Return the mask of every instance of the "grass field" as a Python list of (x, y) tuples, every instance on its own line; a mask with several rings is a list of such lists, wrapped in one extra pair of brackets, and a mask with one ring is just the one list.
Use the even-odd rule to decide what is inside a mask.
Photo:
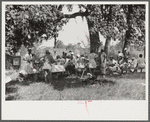
[(62, 79), (62, 78), (53, 84), (54, 85), (47, 84), (43, 82), (34, 82), (20, 83), (16, 81), (13, 81), (6, 84), (6, 100), (57, 100), (145, 100), (145, 95), (146, 97), (145, 90), (145, 73), (135, 73), (133, 74), (128, 74), (121, 76), (110, 76), (112, 77), (107, 76), (107, 78), (99, 78), (102, 84), (98, 83), (97, 83), (93, 85), (87, 85), (83, 86), (81, 82), (78, 78), (71, 77), (70, 79), (69, 77)]

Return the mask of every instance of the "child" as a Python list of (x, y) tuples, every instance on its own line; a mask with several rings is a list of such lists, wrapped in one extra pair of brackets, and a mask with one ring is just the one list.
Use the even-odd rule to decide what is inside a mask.
[(142, 73), (142, 69), (146, 68), (145, 67), (145, 61), (143, 57), (142, 59), (143, 55), (141, 54), (139, 54), (139, 58), (137, 62), (137, 68), (141, 70)]

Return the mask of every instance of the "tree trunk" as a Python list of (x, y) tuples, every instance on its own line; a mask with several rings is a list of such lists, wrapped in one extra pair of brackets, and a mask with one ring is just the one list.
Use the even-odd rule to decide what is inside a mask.
[(122, 51), (124, 54), (124, 49), (127, 48), (127, 47), (129, 43), (129, 41), (128, 43), (130, 37), (129, 33), (130, 33), (127, 29), (125, 36), (124, 42), (123, 46)]
[(131, 19), (132, 21), (133, 8), (132, 9), (133, 6), (132, 5), (128, 5), (128, 11), (126, 15), (128, 17), (126, 18), (127, 20), (128, 29), (126, 30), (125, 39), (124, 45), (122, 51), (123, 52), (124, 52), (124, 48), (127, 48), (128, 44), (129, 46), (129, 41), (130, 41), (132, 34), (131, 36), (132, 30), (132, 24)]
[(98, 53), (98, 50), (100, 45), (99, 32), (98, 31), (94, 32), (92, 32), (90, 31), (93, 26), (93, 22), (92, 24), (89, 19), (86, 17), (87, 22), (88, 26), (89, 33), (90, 41), (90, 53)]
[(54, 36), (54, 48), (56, 48), (57, 40), (56, 36)]
[(109, 50), (107, 49), (109, 49), (109, 45), (111, 40), (111, 37), (107, 36), (105, 44), (104, 50), (108, 58), (108, 54)]
[[(110, 33), (106, 33), (109, 35), (107, 35), (105, 45), (104, 50), (107, 56), (108, 59), (108, 54), (109, 50), (107, 49), (109, 49), (109, 45), (111, 40), (111, 36)], [(107, 16), (107, 28), (109, 31), (109, 27), (108, 29), (109, 25), (109, 24), (112, 20), (112, 6), (110, 6), (109, 9), (109, 14)]]
[(145, 45), (144, 48), (144, 59), (145, 57), (145, 53), (146, 49), (145, 51)]
[(98, 53), (99, 45), (98, 41), (99, 43), (99, 33), (97, 32), (93, 33), (90, 33), (90, 53)]

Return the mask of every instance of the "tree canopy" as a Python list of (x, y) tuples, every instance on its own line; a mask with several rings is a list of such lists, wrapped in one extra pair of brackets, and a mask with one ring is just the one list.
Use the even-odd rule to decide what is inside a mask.
[(22, 44), (26, 46), (32, 46), (35, 41), (38, 41), (38, 38), (44, 34), (48, 35), (46, 36), (50, 38), (51, 38), (55, 36), (58, 36), (58, 31), (62, 29), (63, 24), (65, 24), (67, 20), (63, 20), (63, 19), (58, 22), (55, 21), (60, 17), (60, 13), (59, 13), (56, 5), (7, 5), (5, 14), (6, 14), (5, 22), (6, 24), (5, 28), (6, 32), (6, 47), (10, 47), (14, 53), (18, 51), (18, 50)]
[[(99, 32), (106, 38), (106, 42), (105, 47), (108, 47), (109, 43), (111, 39), (115, 40), (117, 39), (125, 42), (124, 47), (131, 43), (140, 44), (140, 42), (145, 43), (145, 5), (140, 5), (112, 4), (108, 5), (102, 4), (78, 4), (79, 12), (71, 14), (65, 14), (61, 11), (65, 5), (68, 9), (68, 11), (72, 11), (73, 7), (73, 4), (61, 5), (34, 5), (7, 5), (5, 13), (6, 15), (5, 20), (6, 26), (5, 24), (6, 36), (5, 34), (6, 40), (6, 51), (16, 53), (19, 49), (22, 44), (26, 46), (32, 46), (34, 42), (38, 42), (40, 37), (44, 34), (46, 34), (47, 38), (57, 38), (59, 32), (62, 28), (63, 25), (67, 23), (70, 18), (74, 18), (78, 16), (82, 17), (86, 17), (87, 22), (89, 31), (90, 39), (90, 45), (92, 50), (95, 51), (101, 45), (98, 34)], [(108, 50), (108, 48), (105, 49)]]

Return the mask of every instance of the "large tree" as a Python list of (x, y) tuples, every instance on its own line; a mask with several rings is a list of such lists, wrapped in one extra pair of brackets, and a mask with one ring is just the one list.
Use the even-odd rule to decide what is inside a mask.
[(56, 10), (58, 10), (56, 5), (7, 5), (5, 14), (6, 14), (5, 22), (6, 24), (5, 28), (6, 34), (5, 33), (6, 41), (6, 46), (8, 50), (5, 51), (12, 51), (12, 53), (16, 53), (18, 51), (22, 44), (26, 46), (33, 46), (33, 43), (37, 41), (38, 41), (39, 37), (45, 34), (50, 38), (59, 36), (58, 35), (58, 31), (61, 30), (62, 27), (65, 22), (66, 24), (66, 21), (65, 20), (61, 20), (58, 22), (54, 21), (56, 20), (61, 16), (59, 12)]
[(122, 5), (122, 7), (126, 16), (126, 24), (127, 26), (125, 35), (124, 44), (123, 51), (124, 49), (124, 48), (130, 46), (131, 43), (140, 45), (140, 42), (145, 43), (145, 5)]
[[(55, 45), (56, 47), (58, 33), (61, 29), (64, 23), (67, 23), (69, 19), (79, 16), (83, 18), (85, 17), (87, 21), (89, 31), (90, 43), (90, 52), (97, 52), (100, 45), (99, 32), (106, 38), (105, 50), (108, 54), (108, 47), (111, 39), (119, 39), (120, 41), (125, 34), (125, 47), (128, 43), (131, 37), (142, 38), (145, 36), (145, 27), (144, 23), (145, 17), (145, 6), (141, 5), (101, 5), (95, 4), (97, 5), (87, 4), (89, 5), (82, 4), (78, 4), (79, 12), (71, 14), (64, 14), (62, 11), (64, 6), (67, 6), (68, 10), (72, 12), (73, 5), (12, 5), (6, 6), (6, 46), (10, 48), (16, 53), (22, 43), (26, 46), (32, 46), (33, 42), (38, 41), (38, 37), (39, 37), (43, 34), (47, 34), (47, 37), (55, 39)], [(133, 30), (134, 27), (141, 29), (142, 36), (137, 36)]]

